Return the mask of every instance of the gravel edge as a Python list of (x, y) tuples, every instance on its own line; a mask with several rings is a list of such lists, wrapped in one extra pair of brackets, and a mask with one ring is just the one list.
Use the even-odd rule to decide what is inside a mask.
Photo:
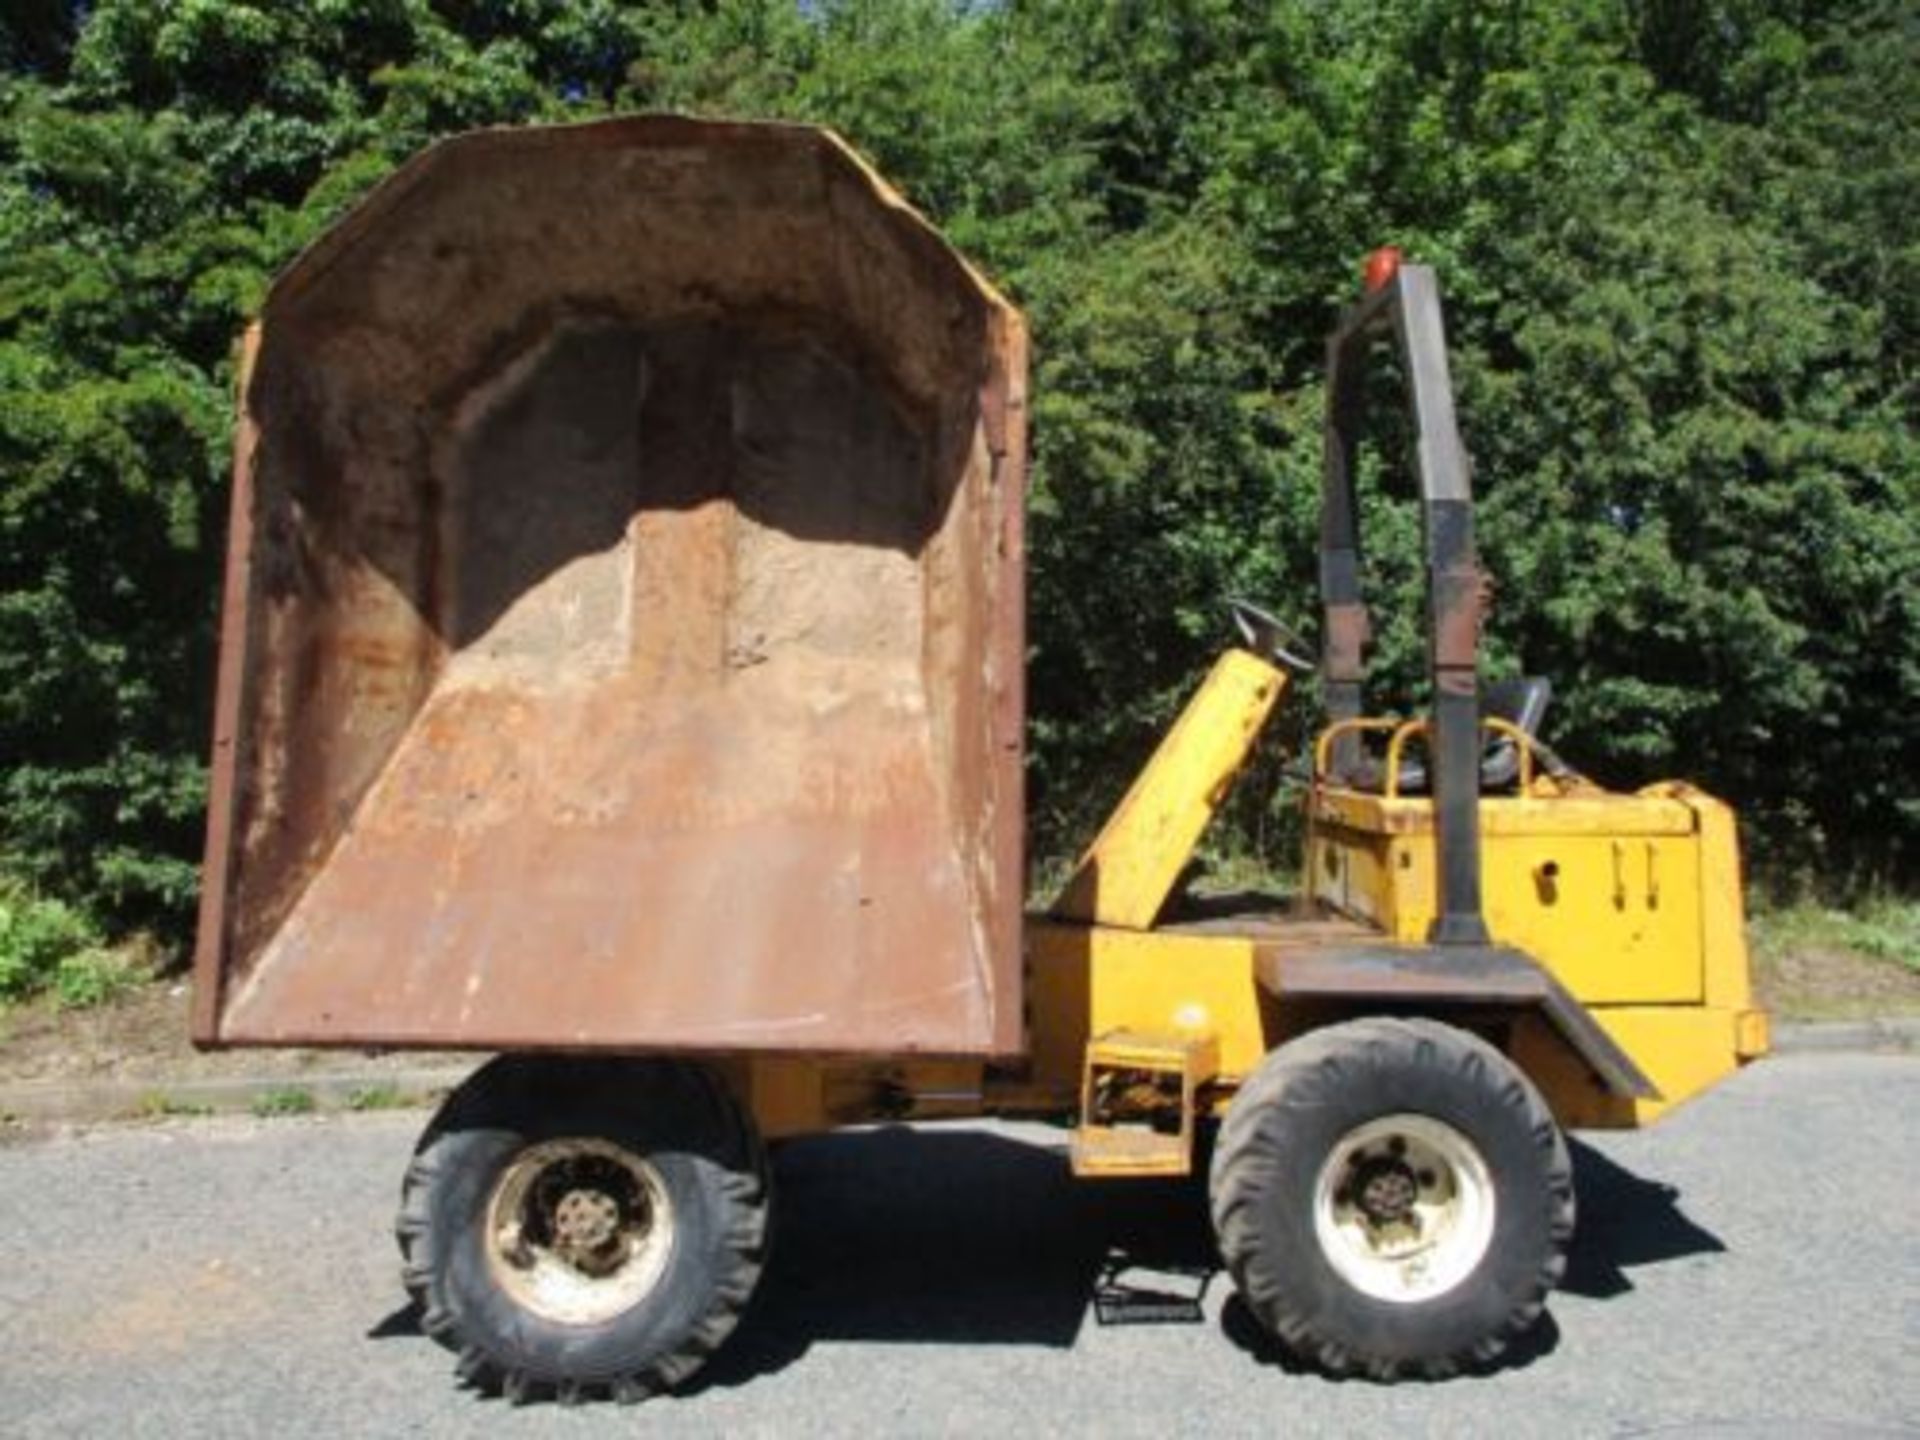
[(413, 1108), (435, 1103), (476, 1069), (478, 1058), (473, 1063), (412, 1068), (329, 1072), (306, 1075), (236, 1075), (126, 1080), (103, 1079), (18, 1081), (0, 1085), (0, 1121), (66, 1124), (189, 1118), (214, 1114), (296, 1114), (335, 1111), (366, 1111)]

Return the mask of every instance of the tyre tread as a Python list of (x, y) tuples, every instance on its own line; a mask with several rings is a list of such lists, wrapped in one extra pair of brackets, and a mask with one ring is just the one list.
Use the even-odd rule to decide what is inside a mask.
[(431, 1205), (436, 1183), (448, 1172), (442, 1152), (448, 1139), (478, 1116), (513, 1112), (555, 1069), (554, 1062), (506, 1056), (482, 1069), (452, 1096), (421, 1137), (404, 1174), (395, 1231), (402, 1257), (402, 1283), (418, 1310), (422, 1331), (458, 1355), (454, 1371), (462, 1382), (522, 1406), (546, 1393), (568, 1407), (602, 1396), (630, 1406), (669, 1390), (697, 1372), (737, 1326), (764, 1270), (768, 1250), (770, 1173), (765, 1147), (754, 1124), (724, 1081), (706, 1066), (678, 1061), (588, 1063), (575, 1076), (590, 1100), (612, 1100), (629, 1108), (681, 1106), (700, 1115), (703, 1131), (715, 1139), (710, 1156), (719, 1165), (718, 1188), (729, 1202), (719, 1276), (706, 1310), (671, 1349), (628, 1372), (604, 1378), (545, 1381), (503, 1362), (487, 1348), (485, 1331), (460, 1314), (455, 1298), (439, 1280), (446, 1269)]
[[(1566, 1245), (1574, 1230), (1575, 1204), (1570, 1158), (1559, 1128), (1536, 1088), (1503, 1054), (1472, 1033), (1428, 1018), (1376, 1016), (1325, 1026), (1277, 1048), (1243, 1084), (1223, 1122), (1209, 1180), (1209, 1195), (1218, 1243), (1228, 1271), (1251, 1311), (1287, 1348), (1334, 1374), (1362, 1374), (1381, 1382), (1411, 1377), (1436, 1380), (1489, 1366), (1540, 1319), (1547, 1296), (1566, 1272)], [(1530, 1284), (1495, 1331), (1457, 1349), (1417, 1359), (1357, 1354), (1337, 1340), (1318, 1333), (1284, 1286), (1260, 1285), (1252, 1266), (1259, 1244), (1259, 1215), (1266, 1180), (1275, 1162), (1263, 1150), (1260, 1133), (1279, 1107), (1312, 1101), (1328, 1087), (1337, 1087), (1356, 1064), (1390, 1063), (1397, 1058), (1454, 1068), (1520, 1116), (1546, 1162), (1549, 1243)]]

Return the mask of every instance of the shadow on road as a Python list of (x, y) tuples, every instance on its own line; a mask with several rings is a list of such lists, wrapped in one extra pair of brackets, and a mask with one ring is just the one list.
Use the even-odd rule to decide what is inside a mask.
[[(1315, 1377), (1329, 1384), (1371, 1384), (1365, 1377), (1328, 1374), (1283, 1344), (1259, 1322), (1237, 1293), (1229, 1297), (1221, 1315), (1221, 1330), (1230, 1342), (1263, 1365), (1273, 1366), (1291, 1375)], [(1561, 1332), (1549, 1309), (1527, 1333), (1513, 1340), (1494, 1365), (1484, 1370), (1468, 1371), (1463, 1378), (1469, 1379), (1525, 1367), (1558, 1348)]]
[(773, 1258), (751, 1312), (696, 1385), (734, 1385), (786, 1366), (819, 1340), (1071, 1346), (1092, 1303), (1096, 1323), (1199, 1323), (1205, 1291), (1217, 1269), (1201, 1191), (1194, 1182), (1142, 1181), (1104, 1186), (1075, 1184), (1059, 1151), (977, 1131), (889, 1128), (794, 1141), (781, 1148), (775, 1169), (778, 1192)]
[[(1221, 1279), (1207, 1214), (1204, 1180), (1076, 1183), (1058, 1150), (975, 1130), (910, 1129), (903, 1126), (825, 1135), (783, 1144), (776, 1155), (776, 1225), (770, 1266), (738, 1331), (689, 1388), (730, 1387), (785, 1368), (820, 1340), (1071, 1347), (1088, 1315), (1098, 1324), (1203, 1324), (1205, 1296)], [(1628, 1268), (1726, 1248), (1679, 1210), (1675, 1188), (1643, 1179), (1587, 1145), (1572, 1141), (1581, 1217), (1562, 1290), (1593, 1299), (1631, 1291)], [(1313, 1369), (1267, 1333), (1235, 1295), (1220, 1316), (1226, 1338), (1259, 1361), (1298, 1375)], [(1526, 1365), (1556, 1349), (1560, 1333), (1550, 1313), (1509, 1350), (1499, 1369)], [(408, 1305), (387, 1316), (368, 1333), (371, 1340), (420, 1335), (418, 1312)]]
[(1578, 1226), (1561, 1290), (1587, 1298), (1605, 1299), (1633, 1290), (1627, 1269), (1700, 1254), (1725, 1253), (1726, 1247), (1718, 1237), (1689, 1218), (1680, 1208), (1678, 1188), (1640, 1177), (1587, 1144), (1571, 1138), (1579, 1211)]
[(373, 1340), (420, 1337), (424, 1335), (421, 1325), (421, 1314), (419, 1306), (409, 1299), (384, 1317), (367, 1331), (365, 1338)]

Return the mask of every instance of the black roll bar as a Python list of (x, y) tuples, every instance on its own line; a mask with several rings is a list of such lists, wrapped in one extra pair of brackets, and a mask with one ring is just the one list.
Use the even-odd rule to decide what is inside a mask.
[[(1325, 626), (1321, 674), (1329, 723), (1361, 715), (1370, 625), (1362, 591), (1358, 507), (1353, 467), (1363, 419), (1365, 364), (1374, 342), (1391, 334), (1403, 364), (1416, 440), (1414, 460), (1421, 496), (1428, 578), (1428, 656), (1434, 711), (1430, 742), (1439, 888), (1437, 913), (1428, 937), (1431, 943), (1484, 945), (1490, 941), (1482, 913), (1478, 817), (1481, 749), (1477, 658), (1482, 582), (1474, 548), (1470, 464), (1458, 435), (1438, 284), (1432, 267), (1402, 264), (1343, 316), (1328, 341), (1328, 404), (1325, 430), (1320, 571)], [(1361, 762), (1359, 733), (1351, 731), (1334, 739), (1326, 779), (1350, 784)]]

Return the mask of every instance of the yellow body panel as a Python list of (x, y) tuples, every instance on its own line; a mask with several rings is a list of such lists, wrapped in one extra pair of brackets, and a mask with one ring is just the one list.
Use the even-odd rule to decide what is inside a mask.
[[(1694, 815), (1699, 835), (1703, 1001), (1707, 1006), (1736, 1013), (1753, 1013), (1749, 957), (1746, 940), (1743, 888), (1735, 815), (1729, 806), (1700, 790), (1680, 782), (1666, 782), (1643, 791), (1681, 803)], [(1759, 1023), (1758, 1046), (1751, 1054), (1765, 1053), (1766, 1043), (1764, 1016)]]
[[(1501, 822), (1482, 830), (1482, 905), (1491, 934), (1543, 961), (1566, 986), (1587, 1003), (1693, 1003), (1703, 999), (1700, 837), (1692, 832), (1693, 813), (1678, 800), (1661, 801), (1657, 811), (1639, 797), (1621, 797), (1619, 823), (1601, 831), (1591, 827), (1606, 817), (1604, 801), (1491, 800), (1482, 809)], [(1434, 838), (1406, 826), (1384, 835), (1330, 824), (1317, 827), (1311, 855), (1314, 894), (1341, 911), (1377, 924), (1386, 935), (1408, 944), (1424, 941), (1436, 909)], [(1556, 803), (1578, 803), (1582, 813), (1564, 826), (1549, 812)]]
[[(1752, 1006), (1736, 828), (1730, 808), (1682, 782), (1666, 782), (1626, 796), (1584, 786), (1572, 793), (1483, 798), (1480, 807), (1483, 912), (1494, 941), (1527, 951), (1587, 1007), (1663, 1093), (1660, 1102), (1609, 1102), (1578, 1069), (1565, 1070), (1544, 1058), (1550, 1044), (1516, 1039), (1515, 1051), (1567, 1124), (1644, 1124), (1768, 1049), (1767, 1020)], [(1313, 797), (1306, 874), (1312, 896), (1406, 944), (1421, 942), (1434, 916), (1436, 887), (1431, 800), (1323, 788)]]
[(788, 1138), (881, 1119), (909, 1116), (920, 1119), (955, 1118), (981, 1115), (985, 1107), (983, 1062), (905, 1057), (893, 1061), (866, 1059), (840, 1061), (826, 1058), (753, 1055), (716, 1060), (714, 1066), (753, 1115), (758, 1129), (768, 1139)]
[(1648, 1124), (1678, 1104), (1727, 1077), (1743, 1063), (1740, 1044), (1743, 1013), (1704, 1006), (1629, 1006), (1594, 1008), (1595, 1018), (1635, 1061), (1661, 1091), (1660, 1100), (1632, 1102), (1631, 1124)]
[(1211, 1036), (1217, 1045), (1218, 1079), (1232, 1082), (1254, 1070), (1269, 1049), (1261, 1019), (1261, 996), (1255, 976), (1253, 941), (1245, 936), (1136, 931), (1035, 917), (1028, 926), (1029, 997), (1033, 1012), (1033, 1077), (1039, 1086), (1072, 1090), (1078, 1086), (1089, 1039), (1116, 1031), (1166, 1032), (1186, 1036)]
[(1154, 922), (1287, 683), (1284, 672), (1250, 652), (1236, 649), (1223, 653), (1075, 869), (1053, 910), (1060, 917), (1143, 930)]
[[(1669, 781), (1634, 794), (1615, 794), (1591, 788), (1564, 794), (1552, 794), (1544, 784), (1532, 795), (1483, 797), (1479, 808), (1481, 833), (1489, 838), (1507, 834), (1604, 835), (1619, 834), (1693, 834), (1695, 822), (1685, 806), (1672, 803), (1677, 792), (1698, 793)], [(1432, 834), (1431, 801), (1425, 797), (1386, 797), (1362, 791), (1323, 787), (1312, 799), (1311, 812), (1315, 821), (1380, 835)]]
[[(1494, 940), (1527, 951), (1582, 1002), (1663, 1093), (1657, 1102), (1613, 1098), (1544, 1019), (1527, 1015), (1510, 1027), (1511, 1050), (1568, 1125), (1629, 1126), (1649, 1121), (1767, 1049), (1766, 1017), (1752, 1007), (1735, 822), (1729, 807), (1687, 785), (1667, 782), (1628, 796), (1543, 778), (1524, 796), (1482, 798), (1483, 909)], [(1285, 682), (1272, 668), (1235, 651), (1216, 668), (1091, 850), (1057, 916), (1100, 916), (1097, 925), (1061, 918), (1029, 921), (1028, 956), (1036, 1095), (1060, 1094), (1081, 1075), (1089, 1039), (1119, 1029), (1213, 1034), (1219, 1045), (1218, 1100), (1291, 1031), (1313, 1021), (1261, 992), (1254, 974), (1254, 935), (1148, 929), (1271, 703), (1262, 681)], [(1432, 801), (1319, 787), (1310, 803), (1305, 882), (1309, 899), (1378, 928), (1384, 938), (1411, 945), (1424, 942), (1437, 903)], [(1258, 943), (1288, 944), (1287, 929), (1267, 926)]]
[[(977, 1062), (750, 1058), (727, 1063), (726, 1072), (769, 1136), (795, 1135), (878, 1117), (1081, 1111), (1092, 1066), (1134, 1064), (1145, 1071), (1181, 1069), (1187, 1105), (1224, 1109), (1237, 1085), (1287, 1036), (1338, 1015), (1266, 994), (1257, 978), (1256, 949), (1329, 943), (1327, 928), (1249, 919), (1247, 928), (1150, 928), (1286, 681), (1247, 651), (1223, 656), (1088, 853), (1052, 915), (1030, 917), (1025, 937), (1030, 1063), (989, 1072)], [(1482, 801), (1483, 906), (1494, 940), (1523, 949), (1561, 981), (1662, 1092), (1658, 1102), (1615, 1097), (1539, 1013), (1518, 1013), (1503, 1030), (1515, 1061), (1537, 1082), (1563, 1125), (1619, 1127), (1647, 1123), (1767, 1049), (1767, 1018), (1751, 1002), (1735, 819), (1726, 805), (1682, 783), (1617, 796), (1583, 785), (1558, 793), (1544, 781), (1531, 795)], [(1311, 803), (1306, 878), (1310, 898), (1378, 928), (1384, 940), (1421, 944), (1434, 913), (1435, 881), (1431, 801), (1320, 789)], [(1082, 1144), (1079, 1166), (1089, 1174), (1172, 1173), (1168, 1137), (1111, 1128), (1105, 1143)]]

